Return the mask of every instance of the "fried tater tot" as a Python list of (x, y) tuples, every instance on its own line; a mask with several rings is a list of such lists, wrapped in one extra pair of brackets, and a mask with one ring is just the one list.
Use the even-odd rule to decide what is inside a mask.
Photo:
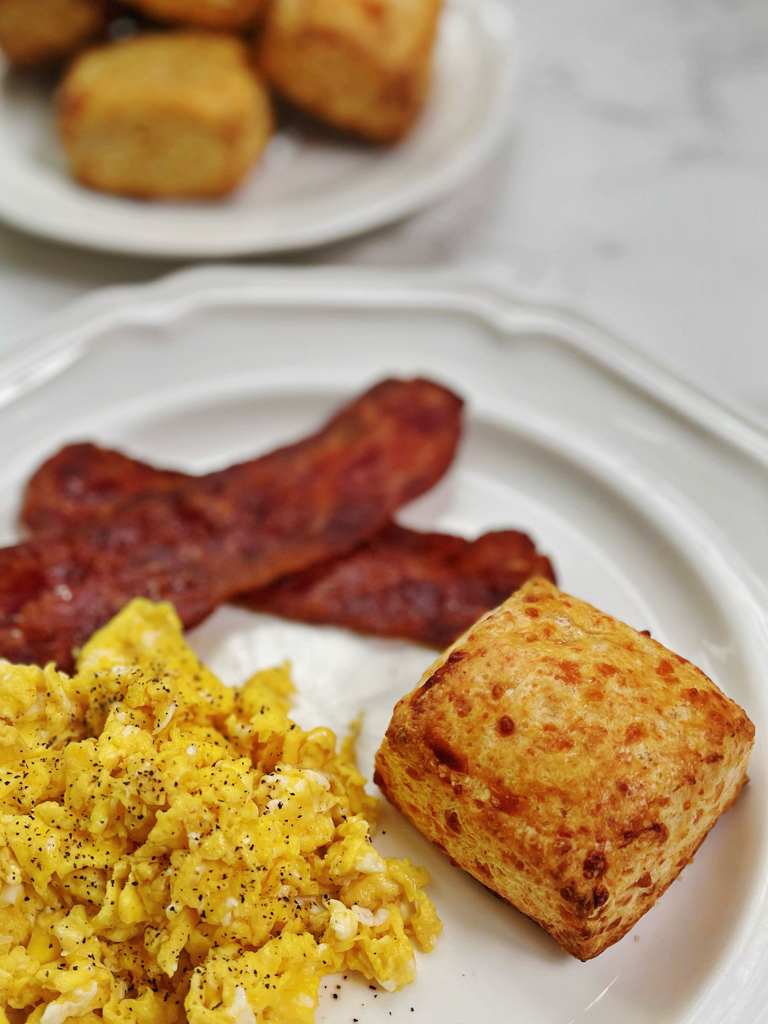
[(42, 65), (68, 57), (99, 36), (106, 27), (110, 10), (107, 0), (0, 0), (0, 48), (11, 65), (26, 67)]
[(238, 185), (265, 147), (274, 127), (269, 98), (248, 58), (248, 51), (242, 40), (217, 33), (179, 31), (144, 35), (92, 50), (79, 58), (64, 79), (59, 92), (59, 129), (72, 172), (79, 182), (97, 190), (143, 198), (215, 197), (225, 194)]
[(259, 64), (268, 80), (282, 95), (306, 111), (336, 127), (375, 143), (392, 143), (407, 134), (422, 107), (429, 86), (432, 52), (441, 5), (440, 0), (275, 0), (269, 9), (259, 50)]

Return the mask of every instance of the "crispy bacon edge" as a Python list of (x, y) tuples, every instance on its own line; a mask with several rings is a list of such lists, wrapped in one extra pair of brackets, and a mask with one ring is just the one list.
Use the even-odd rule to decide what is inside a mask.
[[(492, 531), (472, 541), (441, 533), (421, 533), (389, 522), (379, 533), (349, 554), (322, 562), (267, 586), (238, 595), (234, 600), (247, 608), (305, 622), (342, 626), (369, 634), (406, 639), (441, 648), (452, 642), (485, 612), (499, 604), (528, 579), (539, 574), (555, 583), (555, 574), (549, 558), (539, 553), (528, 535), (514, 530)], [(112, 450), (85, 443), (67, 446), (40, 467), (28, 484), (21, 516), (28, 526), (38, 529), (66, 529), (85, 519), (96, 521), (112, 514), (120, 504), (148, 490), (167, 492), (177, 489), (190, 479), (183, 473), (159, 469)]]
[(135, 595), (173, 601), (185, 626), (193, 626), (224, 600), (312, 565), (347, 553), (380, 530), (398, 507), (429, 489), (444, 474), (452, 460), (460, 437), (462, 400), (431, 380), (383, 381), (339, 411), (317, 434), (259, 458), (198, 478), (186, 478), (181, 487), (138, 494), (74, 529), (54, 530), (49, 523), (43, 531), (22, 544), (0, 550), (0, 657), (42, 664), (52, 659), (62, 668), (71, 668), (73, 650)]

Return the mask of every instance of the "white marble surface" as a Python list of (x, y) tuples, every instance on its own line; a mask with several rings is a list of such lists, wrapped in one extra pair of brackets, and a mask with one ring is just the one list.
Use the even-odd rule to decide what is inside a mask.
[[(768, 2), (759, 0), (514, 0), (522, 36), (522, 70), (516, 132), (490, 165), (450, 199), (396, 226), (298, 258), (305, 261), (394, 266), (442, 264), (499, 266), (523, 287), (574, 302), (659, 360), (716, 395), (768, 417)], [(153, 279), (173, 265), (91, 254), (50, 244), (0, 228), (0, 352), (23, 341), (23, 331), (70, 299), (98, 286)]]

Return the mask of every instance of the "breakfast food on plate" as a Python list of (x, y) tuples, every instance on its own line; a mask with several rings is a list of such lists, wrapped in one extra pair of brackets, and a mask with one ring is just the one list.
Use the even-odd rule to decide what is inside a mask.
[(549, 558), (540, 554), (528, 535), (512, 530), (489, 532), (472, 541), (441, 533), (421, 533), (390, 524), (354, 552), (284, 578), (267, 587), (237, 596), (237, 604), (304, 622), (338, 625), (377, 635), (410, 639), (441, 648), (452, 642), (481, 615), (497, 605), (530, 578), (538, 576), (555, 579)]
[(93, 40), (106, 29), (110, 7), (108, 0), (0, 0), (0, 49), (11, 65), (19, 66), (34, 66), (60, 60), (74, 53)]
[(44, 462), (29, 479), (25, 488), (20, 516), (21, 523), (32, 530), (60, 530), (110, 518), (119, 505), (142, 494), (175, 491), (196, 478), (183, 473), (159, 468), (129, 457), (118, 451), (103, 448), (87, 441), (65, 446)]
[[(59, 134), (71, 173), (83, 186), (137, 199), (204, 199), (225, 196), (238, 186), (263, 152), (274, 130), (271, 99), (254, 65), (259, 62), (272, 87), (299, 107), (334, 126), (376, 143), (392, 143), (403, 137), (413, 124), (426, 98), (441, 0), (128, 0), (140, 21), (155, 19), (176, 26), (175, 31), (145, 31), (145, 24), (135, 25), (133, 37), (103, 44), (80, 55), (61, 80), (57, 101)], [(0, 0), (0, 49), (10, 65), (33, 66), (61, 62), (96, 42), (116, 35), (115, 14), (123, 10), (112, 0)], [(252, 35), (264, 19), (267, 23), (256, 45)]]
[(151, 17), (194, 27), (237, 30), (252, 27), (265, 10), (268, 0), (130, 0), (132, 5)]
[(0, 549), (0, 656), (18, 662), (44, 664), (52, 660), (63, 670), (72, 664), (72, 651), (134, 596), (173, 600), (186, 627), (199, 622), (222, 601), (323, 560), (348, 552), (380, 530), (399, 506), (428, 490), (450, 466), (460, 435), (462, 402), (454, 393), (428, 380), (383, 381), (336, 413), (317, 434), (257, 459), (188, 482), (183, 488), (167, 493), (151, 493), (120, 506), (105, 522), (89, 523), (65, 532), (45, 532), (16, 546)]
[(377, 802), (366, 794), (349, 739), (337, 751), (334, 733), (323, 727), (304, 732), (286, 716), (290, 683), (286, 668), (259, 673), (238, 691), (225, 686), (188, 649), (172, 607), (137, 599), (84, 646), (74, 678), (48, 668), (0, 665), (0, 1020), (60, 1024), (67, 1019), (207, 1024), (266, 1021), (312, 1024), (321, 976), (350, 968), (392, 992), (414, 979), (413, 943), (431, 950), (442, 926), (423, 888), (428, 873), (405, 860), (381, 857), (372, 844), (370, 820)]
[(180, 31), (142, 35), (91, 50), (77, 59), (61, 83), (58, 96), (59, 131), (73, 175), (84, 185), (109, 192), (145, 198), (172, 198), (220, 196), (237, 186), (266, 146), (273, 128), (270, 99), (249, 61), (248, 51), (242, 40), (216, 33)]
[(622, 937), (655, 902), (688, 862), (718, 817), (734, 803), (744, 782), (755, 729), (746, 714), (697, 668), (644, 634), (563, 593), (545, 580), (534, 580), (473, 627), (426, 672), (416, 690), (399, 702), (376, 759), (376, 778), (386, 795), (422, 832), (472, 875), (539, 923), (567, 951), (583, 961), (591, 958)]
[(441, 5), (440, 0), (272, 0), (259, 46), (259, 65), (272, 85), (286, 98), (327, 123), (376, 143), (391, 143), (401, 138), (411, 127), (424, 102), (430, 81), (433, 48)]
[[(354, 551), (286, 577), (265, 588), (238, 595), (236, 600), (245, 606), (307, 622), (339, 625), (378, 635), (401, 637), (440, 647), (448, 645), (486, 611), (500, 603), (530, 577), (541, 575), (555, 582), (550, 559), (539, 553), (528, 535), (512, 530), (490, 532), (472, 541), (442, 533), (422, 533), (390, 523)], [(35, 530), (61, 530), (111, 517), (120, 504), (143, 493), (175, 491), (191, 479), (184, 474), (155, 468), (118, 452), (86, 443), (65, 446), (38, 469), (27, 484), (21, 515), (22, 523)]]

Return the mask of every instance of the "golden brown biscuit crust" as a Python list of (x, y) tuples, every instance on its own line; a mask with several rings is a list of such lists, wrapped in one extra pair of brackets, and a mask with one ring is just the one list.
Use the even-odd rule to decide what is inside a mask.
[(264, 148), (273, 129), (269, 99), (249, 61), (248, 49), (239, 39), (216, 33), (182, 31), (143, 35), (93, 50), (78, 58), (64, 79), (59, 90), (59, 129), (73, 173), (82, 184), (105, 191), (146, 198), (202, 197), (223, 195), (238, 184)]
[(583, 961), (594, 957), (625, 934), (652, 905), (690, 859), (720, 814), (732, 804), (743, 784), (755, 729), (746, 714), (697, 668), (647, 636), (536, 579), (476, 625), (435, 663), (412, 693), (399, 702), (376, 760), (377, 780), (390, 800), (425, 834), (470, 873), (543, 926), (569, 952)]
[(390, 143), (402, 137), (409, 130), (422, 107), (427, 92), (431, 70), (431, 57), (442, 0), (274, 0), (268, 12), (259, 51), (259, 65), (270, 83), (289, 100), (324, 121), (375, 143)]

